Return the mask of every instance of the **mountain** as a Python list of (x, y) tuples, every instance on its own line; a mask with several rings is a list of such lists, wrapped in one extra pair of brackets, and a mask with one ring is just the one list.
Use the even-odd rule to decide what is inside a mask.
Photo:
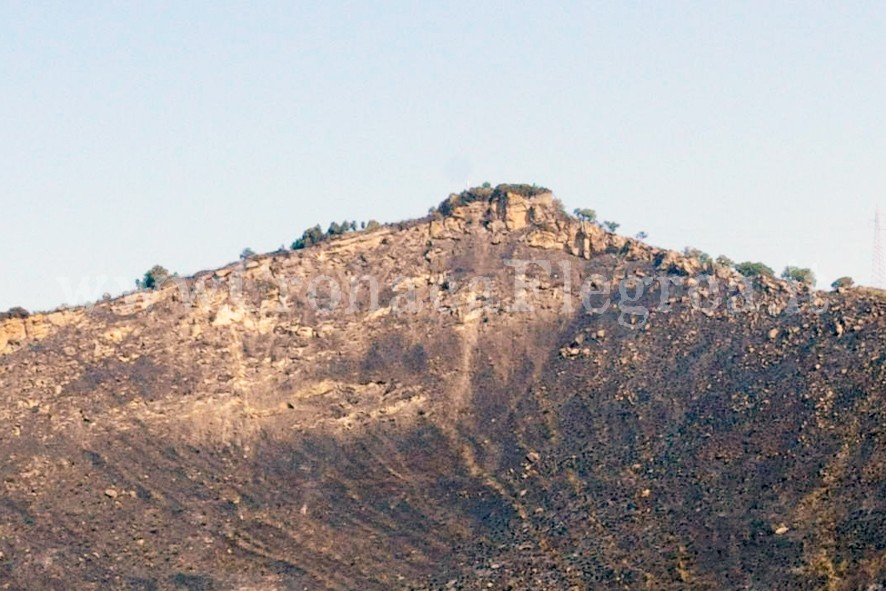
[(628, 239), (566, 214), (548, 191), (534, 186), (502, 185), (450, 196), (426, 218), (330, 238), (302, 250), (263, 255), (89, 306), (36, 315), (14, 314), (0, 322), (0, 477), (0, 589), (364, 590), (422, 589), (601, 590), (877, 590), (886, 587), (886, 300), (873, 290), (847, 289), (828, 294), (764, 276), (748, 279), (734, 270)]

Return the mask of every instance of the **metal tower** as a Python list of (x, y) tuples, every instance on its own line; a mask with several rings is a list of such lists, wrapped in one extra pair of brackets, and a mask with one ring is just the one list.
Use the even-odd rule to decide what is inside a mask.
[(873, 254), (872, 277), (872, 286), (877, 288), (886, 289), (886, 268), (884, 268), (883, 241), (883, 228), (879, 208), (875, 211), (874, 228), (874, 239)]

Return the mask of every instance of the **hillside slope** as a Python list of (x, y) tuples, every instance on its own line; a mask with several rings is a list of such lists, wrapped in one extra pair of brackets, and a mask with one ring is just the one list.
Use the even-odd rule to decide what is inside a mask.
[(765, 278), (750, 284), (730, 269), (712, 267), (572, 219), (543, 190), (508, 186), (453, 195), (426, 219), (340, 237), (301, 251), (268, 255), (91, 307), (7, 320), (0, 324), (0, 476), (0, 589), (372, 590), (427, 589), (873, 590), (886, 583), (886, 300), (872, 292), (818, 293)]

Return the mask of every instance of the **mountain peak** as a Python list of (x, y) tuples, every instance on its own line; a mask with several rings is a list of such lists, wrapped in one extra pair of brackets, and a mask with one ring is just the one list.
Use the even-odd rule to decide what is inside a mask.
[(652, 260), (660, 251), (640, 241), (610, 232), (598, 224), (571, 216), (564, 209), (561, 203), (549, 189), (535, 185), (519, 184), (501, 184), (495, 187), (478, 187), (452, 194), (438, 206), (432, 215), (430, 226), (430, 238), (453, 238), (479, 230), (485, 230), (495, 244), (503, 240), (515, 240), (535, 248), (564, 251), (589, 260), (594, 255), (620, 253), (637, 260)]
[(499, 219), (508, 223), (509, 230), (526, 226), (533, 222), (554, 217), (567, 217), (549, 189), (535, 185), (521, 184), (500, 184), (495, 187), (487, 186), (474, 187), (451, 195), (438, 206), (437, 211), (443, 217), (468, 218), (474, 217), (480, 212), (488, 221)]

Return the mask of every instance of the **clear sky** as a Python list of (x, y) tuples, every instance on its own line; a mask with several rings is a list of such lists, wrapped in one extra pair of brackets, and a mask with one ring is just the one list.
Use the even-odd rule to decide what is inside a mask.
[(420, 216), (450, 193), (485, 181), (538, 183), (552, 188), (568, 207), (592, 207), (630, 234), (645, 229), (652, 243), (677, 249), (689, 245), (739, 260), (762, 260), (779, 271), (786, 263), (813, 267), (823, 288), (840, 274), (870, 282), (874, 207), (886, 203), (886, 2), (335, 2), (0, 2), (0, 311), (17, 304), (36, 311), (132, 287), (134, 279), (156, 262), (185, 275), (231, 262), (245, 246), (261, 252), (289, 244), (309, 225), (345, 219), (392, 221)]

